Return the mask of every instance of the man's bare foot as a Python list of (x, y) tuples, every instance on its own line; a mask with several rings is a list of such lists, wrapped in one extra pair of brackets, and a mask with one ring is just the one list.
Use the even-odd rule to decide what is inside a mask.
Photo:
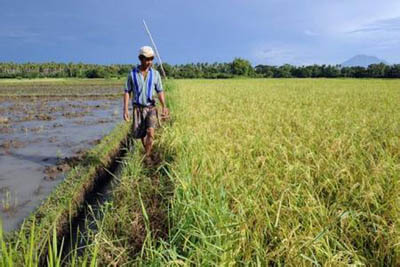
[(159, 153), (156, 152), (158, 151), (154, 151), (151, 156), (151, 158), (153, 162), (154, 165), (159, 165), (161, 163), (161, 159)]
[(148, 167), (152, 167), (154, 164), (153, 160), (152, 160), (151, 156), (145, 156), (144, 160), (144, 164)]

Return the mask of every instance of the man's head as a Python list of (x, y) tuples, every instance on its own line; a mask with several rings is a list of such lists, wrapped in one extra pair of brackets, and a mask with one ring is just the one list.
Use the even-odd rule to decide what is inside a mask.
[(141, 66), (145, 68), (150, 68), (153, 62), (154, 57), (154, 53), (153, 49), (149, 46), (143, 46), (139, 51), (139, 59), (141, 63)]

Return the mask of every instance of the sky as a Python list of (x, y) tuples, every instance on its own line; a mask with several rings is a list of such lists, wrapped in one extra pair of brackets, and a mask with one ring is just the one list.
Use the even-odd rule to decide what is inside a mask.
[(0, 62), (8, 61), (19, 62), (78, 62), (104, 64), (124, 63), (129, 64), (136, 63), (139, 47), (151, 44), (141, 21), (145, 19), (151, 31), (163, 61), (172, 64), (178, 64), (202, 62), (229, 62), (238, 57), (244, 58), (255, 64), (281, 65), (286, 63), (297, 65), (324, 64), (339, 64), (356, 55), (361, 54), (376, 56), (390, 63), (400, 63), (400, 0), (204, 0), (200, 1), (180, 0), (148, 0), (144, 1), (128, 0), (113, 1), (97, 0), (70, 0), (66, 1), (50, 0), (23, 1), (19, 0), (0, 0)]

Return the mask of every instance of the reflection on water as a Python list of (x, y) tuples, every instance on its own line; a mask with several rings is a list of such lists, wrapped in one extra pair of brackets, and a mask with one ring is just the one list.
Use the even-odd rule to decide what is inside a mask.
[(64, 157), (69, 157), (89, 148), (94, 144), (94, 140), (100, 139), (110, 131), (121, 119), (120, 111), (122, 107), (121, 99), (69, 100), (35, 99), (34, 101), (27, 99), (0, 101), (0, 117), (7, 118), (8, 122), (0, 124), (0, 215), (2, 219), (4, 231), (8, 231), (14, 228), (37, 207), (63, 178), (62, 172), (55, 178), (47, 179), (45, 171), (46, 167), (52, 166)]

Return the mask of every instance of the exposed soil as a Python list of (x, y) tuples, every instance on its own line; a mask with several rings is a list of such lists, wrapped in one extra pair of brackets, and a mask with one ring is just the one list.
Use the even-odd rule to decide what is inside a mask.
[[(58, 161), (55, 166), (49, 166), (45, 167), (44, 173), (47, 175), (43, 179), (47, 181), (52, 181), (58, 178), (61, 174), (66, 172), (83, 161), (86, 154), (86, 151), (81, 150), (77, 152), (75, 156), (69, 157), (65, 157), (62, 159), (58, 160)], [(42, 160), (47, 162), (47, 159)]]
[(51, 116), (46, 114), (38, 114), (33, 117), (37, 120), (43, 120), (48, 121), (53, 120), (55, 119)]
[(22, 129), (26, 132), (28, 131), (32, 132), (37, 133), (44, 131), (44, 126), (40, 126), (36, 127), (28, 128), (24, 128)]
[(0, 124), (5, 124), (9, 122), (7, 121), (9, 121), (7, 117), (4, 117), (0, 116)]
[(108, 119), (100, 119), (96, 121), (96, 122), (100, 124), (105, 123), (109, 123), (114, 121), (116, 120)]
[(0, 96), (4, 98), (21, 97), (39, 98), (46, 97), (56, 97), (54, 98), (77, 96), (77, 97), (94, 96), (104, 97), (107, 96), (121, 95), (121, 89), (123, 86), (123, 80), (95, 81), (82, 80), (82, 81), (51, 82), (45, 81), (26, 82), (10, 83), (4, 83), (0, 84)]
[(67, 164), (58, 164), (60, 165), (53, 166), (49, 166), (45, 168), (44, 173), (47, 175), (42, 178), (46, 181), (53, 181), (59, 177), (62, 173), (67, 171), (70, 170), (71, 167)]
[(54, 143), (58, 142), (58, 138), (55, 136), (51, 136), (53, 137), (48, 138), (49, 143)]
[(1, 145), (0, 144), (0, 148), (2, 148), (7, 151), (8, 151), (13, 148), (21, 148), (25, 146), (27, 144), (16, 139), (13, 140), (7, 140), (3, 141)]
[(89, 112), (83, 111), (85, 112), (66, 112), (61, 115), (67, 118), (74, 118), (83, 117), (87, 115), (88, 115)]
[[(94, 97), (76, 98), (70, 97), (56, 97), (0, 98), (0, 108), (1, 112), (0, 121), (0, 179), (2, 186), (8, 186), (20, 203), (27, 202), (28, 204), (18, 209), (12, 217), (4, 216), (3, 221), (3, 230), (7, 232), (17, 227), (20, 222), (33, 211), (52, 190), (65, 177), (64, 173), (75, 165), (77, 161), (82, 160), (81, 152), (98, 143), (100, 139), (110, 131), (121, 119), (117, 120), (113, 119), (113, 111), (119, 108), (122, 101), (98, 96)], [(80, 124), (75, 124), (76, 118), (80, 120)], [(5, 197), (0, 191), (0, 199)]]
[(0, 133), (3, 134), (12, 134), (14, 130), (9, 126), (0, 126)]
[(88, 143), (92, 146), (94, 146), (100, 143), (101, 141), (101, 139), (96, 139), (91, 141)]

